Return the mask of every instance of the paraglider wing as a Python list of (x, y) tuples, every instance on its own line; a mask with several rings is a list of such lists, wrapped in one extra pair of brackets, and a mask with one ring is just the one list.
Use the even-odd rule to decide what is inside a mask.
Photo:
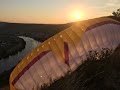
[(114, 49), (120, 42), (120, 23), (114, 20), (107, 18), (96, 18), (98, 19), (85, 20), (87, 21), (73, 23), (73, 25), (52, 37), (47, 40), (41, 44), (26, 56), (15, 68), (12, 72), (10, 76), (10, 89), (13, 90), (37, 90), (38, 86), (40, 88), (41, 86), (45, 84), (49, 84), (55, 80), (56, 80), (63, 76), (69, 71), (73, 71), (86, 60), (86, 56), (90, 50), (101, 50), (101, 48), (110, 48)]

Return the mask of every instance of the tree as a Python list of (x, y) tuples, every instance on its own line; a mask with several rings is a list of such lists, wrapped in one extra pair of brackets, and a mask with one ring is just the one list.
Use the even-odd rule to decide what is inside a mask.
[(118, 9), (116, 10), (118, 11), (113, 11), (113, 13), (112, 13), (114, 17), (119, 18), (120, 18), (120, 8)]

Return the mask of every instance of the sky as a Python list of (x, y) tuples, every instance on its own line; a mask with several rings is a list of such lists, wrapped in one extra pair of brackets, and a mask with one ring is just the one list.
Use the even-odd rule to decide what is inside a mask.
[(25, 23), (46, 23), (44, 24), (53, 23), (51, 24), (66, 23), (76, 21), (76, 18), (74, 18), (78, 16), (73, 15), (76, 13), (81, 15), (79, 20), (84, 20), (88, 19), (93, 18), (104, 16), (111, 15), (112, 12), (119, 8), (120, 8), (120, 0), (0, 0), (0, 21), (8, 22)]

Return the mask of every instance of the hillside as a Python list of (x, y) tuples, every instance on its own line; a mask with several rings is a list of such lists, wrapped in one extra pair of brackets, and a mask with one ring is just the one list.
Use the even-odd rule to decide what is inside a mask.
[(70, 24), (28, 24), (16, 23), (12, 23), (0, 22), (0, 34), (17, 35), (15, 36), (26, 36), (31, 37), (39, 41), (41, 41), (41, 42), (45, 40), (51, 36), (52, 36), (64, 29), (69, 27), (70, 26), (72, 25)]

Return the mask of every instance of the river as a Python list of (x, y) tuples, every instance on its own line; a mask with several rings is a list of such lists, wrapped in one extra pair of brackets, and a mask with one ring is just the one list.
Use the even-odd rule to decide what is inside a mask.
[(40, 44), (41, 43), (31, 38), (22, 36), (19, 36), (19, 38), (22, 38), (26, 43), (26, 45), (24, 49), (20, 52), (19, 52), (16, 54), (12, 56), (9, 56), (9, 58), (3, 59), (0, 60), (0, 74), (5, 71), (9, 70), (13, 67), (17, 65), (19, 61), (21, 61), (29, 52)]

